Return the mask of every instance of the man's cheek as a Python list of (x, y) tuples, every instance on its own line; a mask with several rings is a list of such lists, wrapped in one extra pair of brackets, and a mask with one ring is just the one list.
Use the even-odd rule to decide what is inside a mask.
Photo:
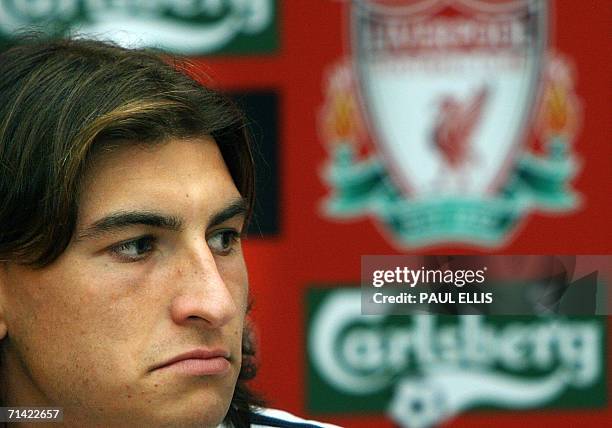
[(47, 293), (44, 297), (33, 298), (30, 302), (32, 311), (23, 326), (26, 331), (20, 332), (30, 336), (34, 346), (45, 354), (66, 356), (64, 361), (72, 361), (87, 365), (87, 360), (97, 356), (104, 357), (102, 364), (112, 363), (107, 355), (112, 351), (119, 351), (117, 345), (135, 338), (130, 327), (130, 315), (133, 316), (138, 312), (118, 296), (95, 293), (91, 289), (81, 288), (72, 292)]

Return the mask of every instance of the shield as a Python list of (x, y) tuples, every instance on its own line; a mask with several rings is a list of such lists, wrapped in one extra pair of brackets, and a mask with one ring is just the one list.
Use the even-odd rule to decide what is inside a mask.
[(545, 2), (537, 0), (403, 0), (355, 0), (351, 6), (351, 46), (362, 108), (382, 158), (397, 185), (410, 197), (424, 199), (442, 195), (451, 196), (482, 197), (495, 193), (506, 180), (525, 137), (525, 131), (536, 101), (547, 36), (547, 7)]

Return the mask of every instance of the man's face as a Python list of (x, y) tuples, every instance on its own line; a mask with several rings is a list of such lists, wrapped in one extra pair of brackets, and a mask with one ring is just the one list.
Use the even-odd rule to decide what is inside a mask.
[(226, 414), (240, 369), (242, 336), (248, 291), (247, 274), (239, 240), (244, 221), (245, 205), (213, 140), (205, 138), (192, 140), (176, 140), (149, 147), (130, 145), (98, 158), (85, 177), (75, 238), (59, 259), (40, 271), (13, 264), (0, 269), (0, 326), (6, 329), (3, 367), (9, 404), (64, 406), (65, 420), (79, 426), (215, 426)]

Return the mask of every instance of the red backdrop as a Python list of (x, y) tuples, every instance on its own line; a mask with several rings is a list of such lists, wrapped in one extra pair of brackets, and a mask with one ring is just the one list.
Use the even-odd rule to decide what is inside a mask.
[[(330, 221), (320, 216), (320, 205), (328, 190), (321, 180), (321, 169), (328, 155), (317, 131), (317, 114), (324, 100), (323, 77), (327, 68), (347, 53), (346, 2), (330, 0), (281, 2), (279, 19), (280, 49), (274, 55), (200, 58), (195, 60), (205, 65), (221, 88), (230, 90), (275, 89), (279, 94), (279, 148), (281, 223), (279, 236), (263, 239), (251, 238), (245, 243), (252, 292), (255, 298), (254, 319), (260, 339), (261, 369), (256, 384), (273, 406), (307, 416), (305, 405), (305, 289), (309, 284), (358, 283), (361, 255), (410, 253), (390, 245), (373, 222), (367, 219), (344, 223)], [(612, 9), (610, 1), (565, 1), (553, 4), (551, 47), (567, 56), (576, 67), (576, 91), (583, 104), (582, 124), (573, 147), (583, 165), (573, 184), (583, 198), (583, 205), (573, 213), (556, 215), (528, 214), (511, 240), (495, 252), (505, 254), (611, 254), (612, 181), (611, 104), (610, 42), (611, 38)], [(495, 412), (496, 426), (515, 426), (519, 423), (528, 426), (602, 426), (612, 421), (612, 406), (604, 410)], [(377, 417), (350, 416), (325, 418), (331, 422), (352, 427), (393, 426), (392, 422), (381, 415)], [(492, 413), (464, 414), (451, 421), (448, 426), (489, 427)], [(463, 246), (439, 246), (427, 248), (429, 252), (441, 254), (475, 252), (474, 248)]]

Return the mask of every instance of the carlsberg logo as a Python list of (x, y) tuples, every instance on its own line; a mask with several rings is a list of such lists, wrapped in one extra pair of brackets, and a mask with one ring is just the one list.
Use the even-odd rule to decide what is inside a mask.
[(136, 0), (2, 0), (0, 4), (0, 38), (10, 39), (15, 33), (33, 26), (38, 30), (44, 30), (51, 34), (60, 35), (66, 32), (89, 37), (111, 39), (120, 44), (131, 46), (150, 46), (187, 54), (206, 54), (214, 52), (264, 52), (276, 49), (275, 0), (152, 0), (145, 1)]
[(326, 293), (315, 308), (310, 310), (308, 343), (311, 384), (321, 386), (321, 391), (310, 390), (311, 411), (330, 411), (322, 401), (317, 404), (316, 393), (338, 403), (343, 400), (359, 409), (360, 403), (382, 401), (378, 409), (368, 406), (373, 411), (385, 411), (401, 425), (419, 428), (432, 426), (469, 408), (480, 406), (492, 406), (515, 409), (548, 406), (552, 403), (567, 405), (574, 393), (587, 391), (595, 397), (602, 385), (599, 401), (605, 394), (605, 379), (603, 342), (605, 323), (595, 317), (569, 318), (504, 317), (490, 318), (479, 316), (442, 317), (431, 315), (418, 315), (410, 317), (362, 316), (359, 290), (341, 290)]

